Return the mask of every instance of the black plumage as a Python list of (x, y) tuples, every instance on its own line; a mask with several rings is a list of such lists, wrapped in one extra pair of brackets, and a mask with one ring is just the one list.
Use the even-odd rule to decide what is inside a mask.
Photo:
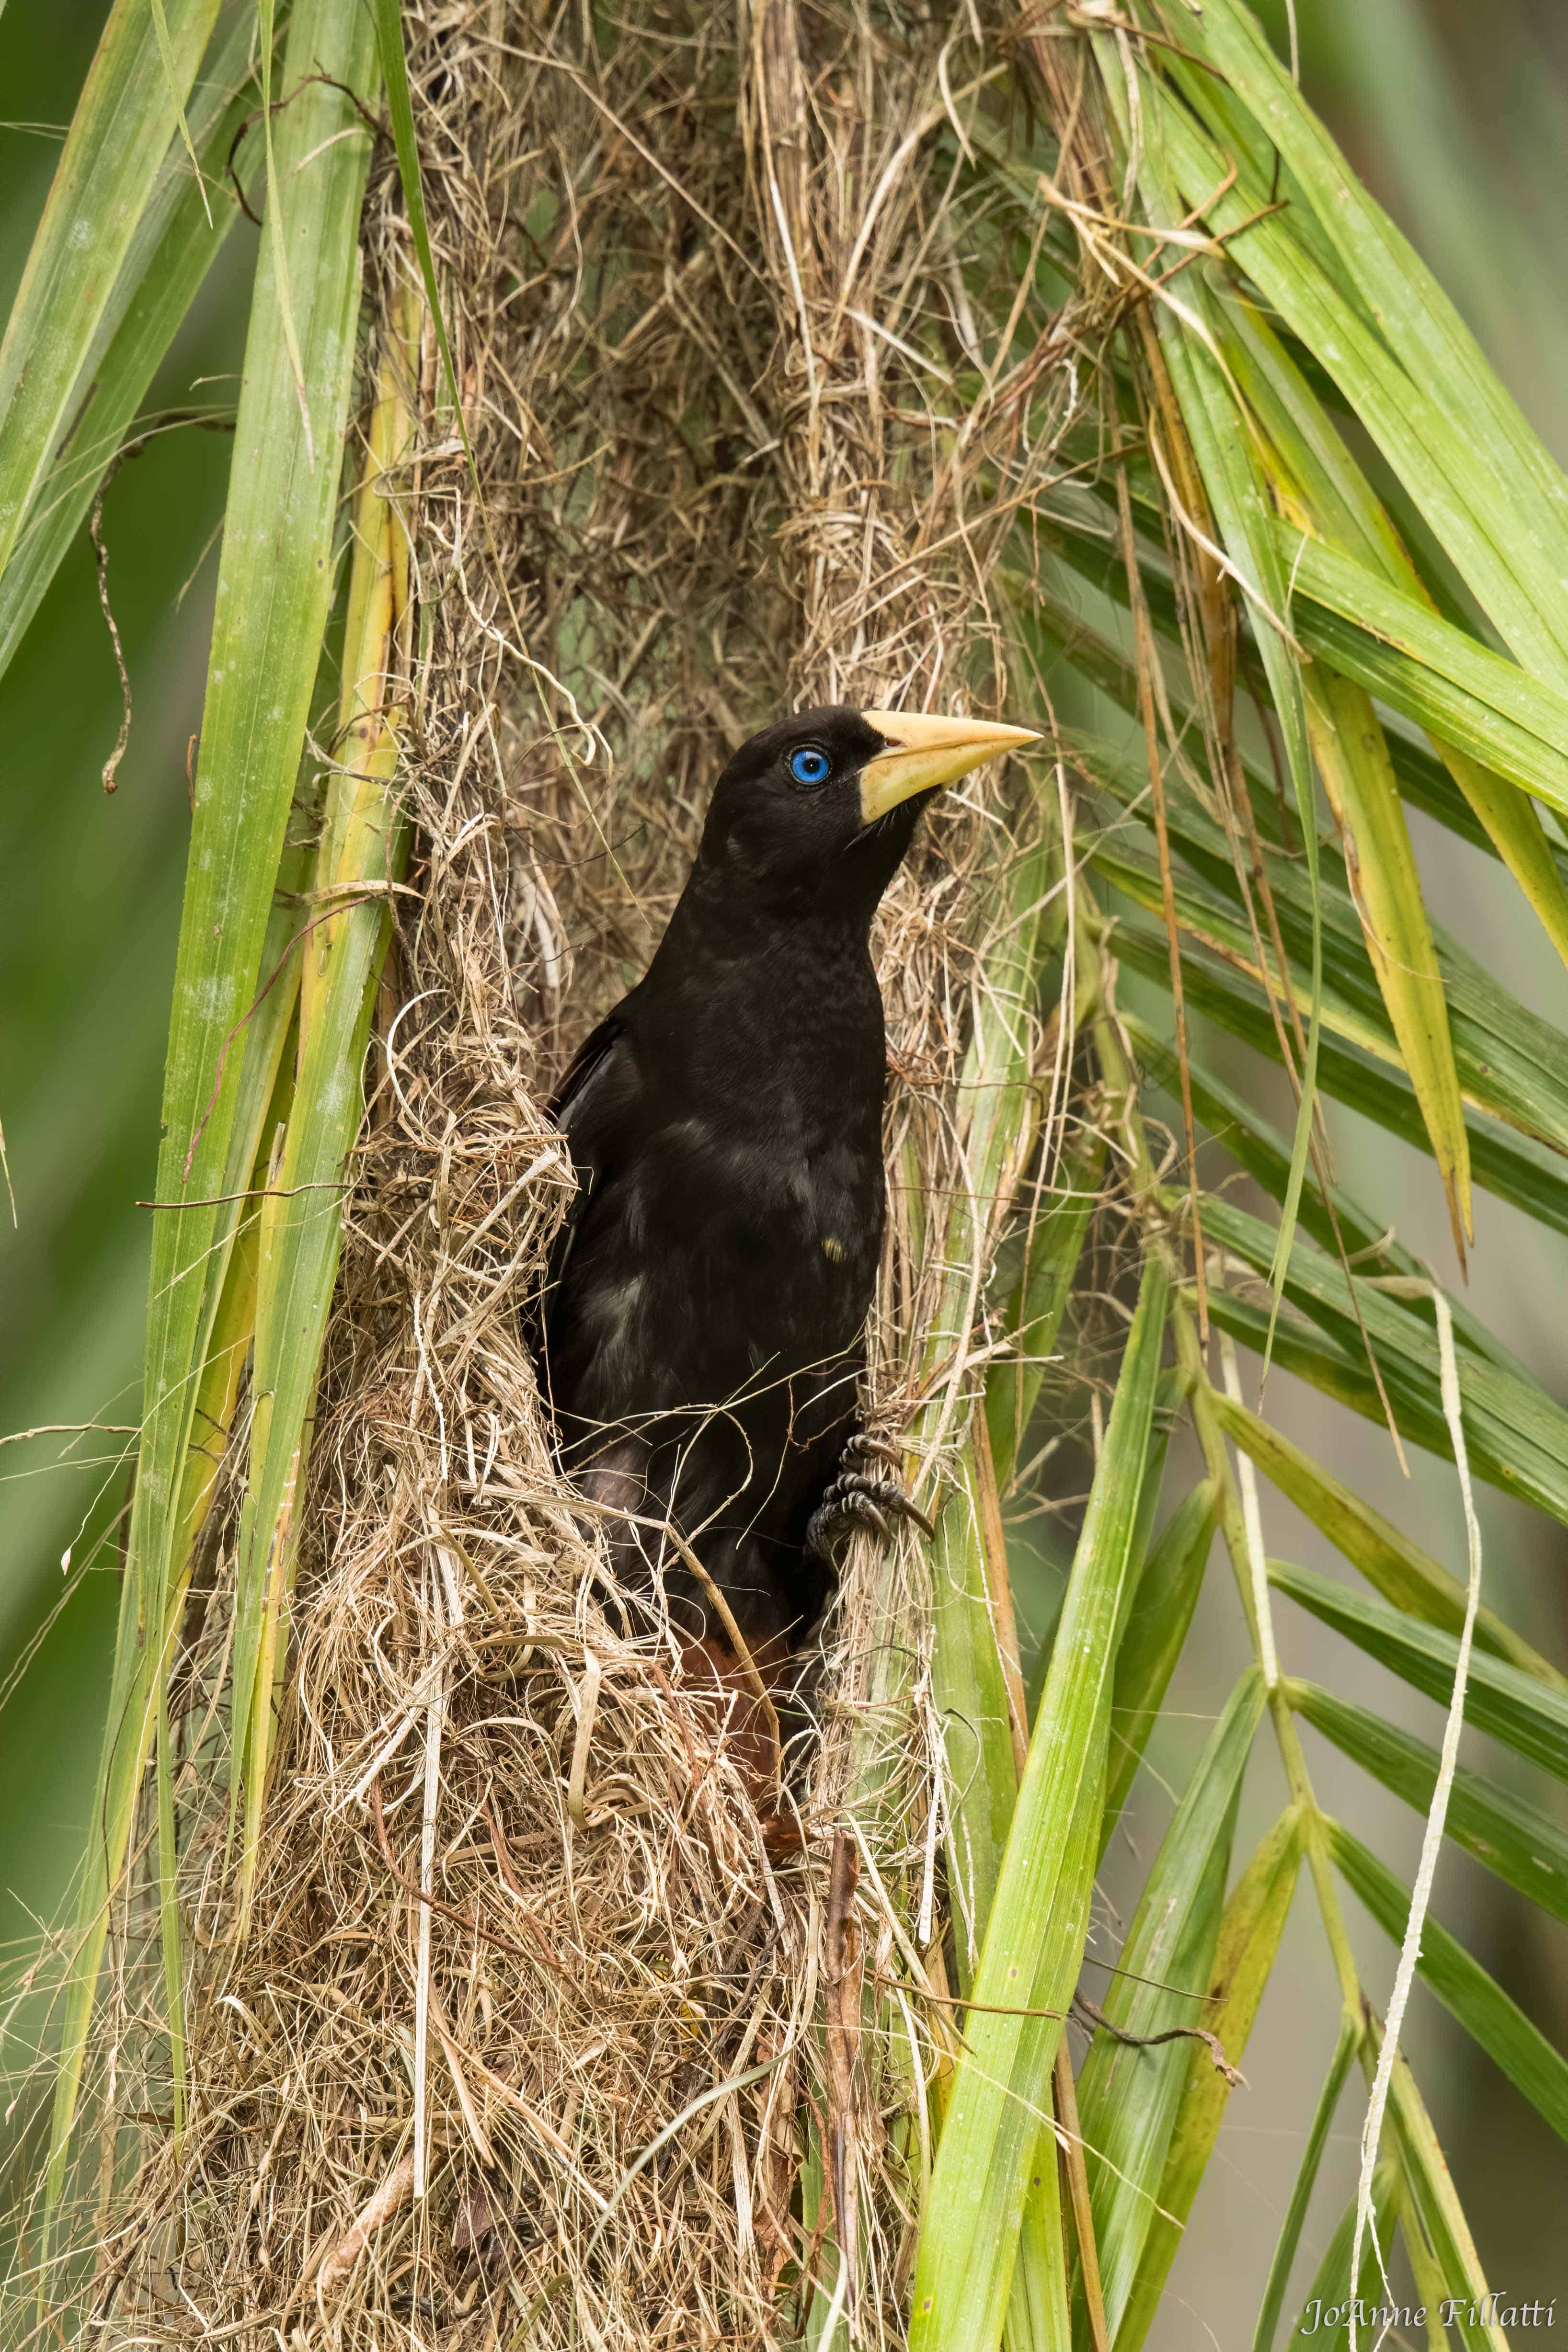
[(672, 1528), (721, 1591), (753, 1658), (772, 1680), (816, 1620), (832, 1586), (834, 1538), (850, 1513), (897, 1492), (857, 1459), (857, 1392), (886, 1215), (881, 1138), (885, 1075), (884, 1013), (868, 945), (873, 915), (935, 790), (998, 751), (1029, 739), (1019, 730), (837, 707), (801, 713), (767, 728), (737, 751), (719, 777), (693, 869), (646, 975), (578, 1051), (554, 1106), (580, 1185), (551, 1266), (542, 1315), (543, 1363), (563, 1464), (604, 1518), (621, 1578), (635, 1590), (662, 1576), (675, 1622), (715, 1661), (724, 1653), (710, 1598), (665, 1531)]

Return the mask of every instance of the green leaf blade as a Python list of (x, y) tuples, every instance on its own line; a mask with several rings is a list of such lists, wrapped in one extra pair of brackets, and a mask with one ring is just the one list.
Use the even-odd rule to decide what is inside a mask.
[[(1362, 1498), (1257, 1413), (1217, 1393), (1213, 1407), (1223, 1427), (1287, 1498), (1297, 1506), (1391, 1605), (1457, 1638), (1464, 1622), (1467, 1597), (1460, 1582)], [(1568, 1697), (1568, 1680), (1484, 1603), (1477, 1614), (1476, 1639), (1479, 1646)]]
[[(1458, 1643), (1449, 1635), (1407, 1616), (1381, 1601), (1299, 1566), (1270, 1559), (1268, 1570), (1270, 1583), (1426, 1695), (1446, 1706), (1451, 1697)], [(1568, 1699), (1507, 1664), (1478, 1651), (1472, 1654), (1466, 1699), (1466, 1719), (1562, 1779), (1568, 1779)]]
[[(1514, 1132), (1489, 1115), (1467, 1109), (1473, 1180), (1553, 1232), (1568, 1233), (1568, 1160), (1527, 1135)], [(1408, 1080), (1347, 1027), (1342, 1036), (1334, 1034), (1332, 1011), (1327, 1007), (1321, 1069), (1322, 1091), (1420, 1150), (1430, 1147)], [(1275, 1049), (1274, 1028), (1262, 986), (1252, 975), (1194, 952), (1184, 957), (1184, 989), (1189, 1007), (1201, 1011), (1221, 1028), (1271, 1059)], [(1116, 941), (1120, 960), (1168, 992), (1171, 983), (1166, 942), (1148, 927), (1123, 919), (1118, 924)]]
[[(1360, 2043), (1359, 2022), (1346, 2012), (1342, 2012), (1336, 2044), (1317, 2104), (1290, 2198), (1277, 2242), (1253, 2338), (1252, 2352), (1270, 2352), (1310, 2200), (1337, 2107)], [(1349, 2244), (1347, 2237), (1342, 2266), (1348, 2275)]]
[[(1005, 1853), (973, 1990), (979, 2008), (969, 2014), (917, 2252), (910, 2335), (913, 2352), (992, 2352), (1004, 2325), (1034, 2148), (1047, 2114), (1049, 2070), (1082, 1955), (1103, 1799), (1115, 1633), (1127, 1581), (1151, 1433), (1169, 1284), (1164, 1265), (1154, 1258), (1147, 1265)], [(1006, 2014), (1023, 2008), (1058, 2011), (1056, 2019)]]
[[(1361, 1351), (1360, 1329), (1371, 1339), (1400, 1431), (1436, 1454), (1452, 1458), (1452, 1447), (1441, 1405), (1437, 1345), (1429, 1299), (1407, 1300), (1364, 1280), (1356, 1280), (1353, 1297), (1344, 1271), (1323, 1254), (1298, 1244), (1289, 1254), (1284, 1293), (1293, 1306), (1325, 1331), (1352, 1366)], [(1568, 1524), (1568, 1415), (1532, 1381), (1472, 1352), (1461, 1343), (1458, 1353), (1471, 1466), (1491, 1483)], [(1204, 1202), (1205, 1231), (1264, 1276), (1272, 1263), (1272, 1233), (1267, 1223), (1211, 1195)], [(1216, 1319), (1229, 1314), (1228, 1304), (1215, 1300)]]
[[(1483, 1865), (1555, 1917), (1568, 1924), (1568, 1836), (1551, 1818), (1492, 1779), (1459, 1765), (1454, 1776), (1446, 1823), (1447, 1833)], [(1285, 1685), (1291, 1706), (1343, 1753), (1424, 1816), (1429, 1810), (1438, 1774), (1438, 1754), (1427, 1743), (1319, 1686), (1292, 1679)]]
[[(1239, 2066), (1270, 1976), (1294, 1895), (1301, 1851), (1302, 1815), (1291, 1806), (1264, 1836), (1226, 1904), (1218, 1936), (1203, 2023), (1216, 2036), (1231, 2065)], [(1155, 2316), (1184, 2228), (1219, 2134), (1231, 2087), (1203, 2046), (1194, 2045), (1136, 2279), (1116, 2336), (1115, 2352), (1138, 2352)]]
[(188, 92), (217, 15), (217, 0), (174, 0), (166, 17), (174, 89), (147, 0), (115, 0), (70, 127), (0, 349), (0, 573), (4, 571), (40, 482), (69, 423), (72, 395), (113, 295), (128, 250), (175, 131), (180, 103)]
[(0, 574), (0, 675), (8, 667), (71, 541), (90, 509), (99, 485), (126, 439), (148, 387), (226, 242), (238, 212), (237, 199), (224, 174), (227, 160), (251, 106), (251, 26), (237, 22), (198, 82), (189, 118), (206, 187), (184, 172), (183, 155), (172, 152), (151, 194), (100, 325), (101, 351), (94, 340), (66, 403), (73, 421), (66, 443), (38, 483), (24, 529)]
[[(1102, 2006), (1112, 2023), (1127, 2032), (1151, 2035), (1175, 2025), (1209, 2027), (1209, 1979), (1220, 1924), (1236, 1805), (1266, 1697), (1261, 1675), (1254, 1666), (1238, 1681), (1206, 1745), (1155, 1857)], [(1079, 2076), (1079, 2110), (1089, 2175), (1107, 2321), (1115, 2338), (1132, 2294), (1152, 2223), (1176, 2112), (1186, 2082), (1191, 2053), (1182, 2041), (1143, 2050), (1131, 2047), (1098, 2032)]]
[(1134, 1779), (1192, 1621), (1212, 1544), (1217, 1498), (1214, 1486), (1205, 1480), (1184, 1497), (1149, 1556), (1133, 1595), (1119, 1650), (1112, 1701), (1110, 1747), (1100, 1848), (1102, 1859)]

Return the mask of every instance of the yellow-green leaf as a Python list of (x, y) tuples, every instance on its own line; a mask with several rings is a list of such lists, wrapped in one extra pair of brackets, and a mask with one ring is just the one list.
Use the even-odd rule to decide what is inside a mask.
[(1448, 1202), (1451, 1224), (1461, 1262), (1473, 1234), (1468, 1139), (1441, 976), (1404, 810), (1380, 726), (1364, 689), (1313, 664), (1304, 671), (1306, 710), (1314, 755), (1339, 823), (1350, 888), (1389, 1017), (1422, 1112)]
[(303, 952), (298, 1077), (278, 1168), (264, 1206), (258, 1277), (250, 1477), (241, 1524), (233, 1675), (234, 1717), (249, 1730), (231, 1751), (234, 1786), (244, 1777), (246, 1831), (241, 1894), (244, 1917), (269, 1757), (274, 1675), (291, 1585), (311, 1414), (342, 1238), (341, 1187), (363, 1114), (363, 1068), (376, 986), (391, 930), (391, 889), (401, 875), (407, 834), (395, 788), (406, 667), (409, 570), (406, 532), (393, 487), (407, 456), (417, 335), (396, 335), (384, 354), (358, 499), (346, 621), (339, 759), (330, 783), (312, 893), (321, 908)]
[[(1156, 1854), (1102, 2004), (1107, 2018), (1125, 2033), (1151, 2036), (1175, 2026), (1211, 2028), (1207, 1993), (1220, 1921), (1236, 1805), (1266, 1696), (1261, 1673), (1254, 1666), (1240, 1677), (1206, 1745)], [(1191, 2053), (1182, 2040), (1139, 2049), (1100, 2031), (1079, 2075), (1079, 2110), (1089, 2176), (1106, 2316), (1113, 2340), (1131, 2300), (1150, 2231)]]
[[(1258, 1845), (1226, 1905), (1201, 2022), (1216, 2036), (1231, 2065), (1239, 2067), (1275, 1960), (1293, 1898), (1301, 1851), (1302, 1816), (1294, 1805), (1282, 1814)], [(1138, 2273), (1116, 2337), (1115, 2352), (1137, 2352), (1149, 2330), (1223, 2120), (1231, 2086), (1203, 2045), (1194, 2045)]]
[[(1466, 1617), (1465, 1586), (1353, 1491), (1255, 1412), (1216, 1391), (1213, 1408), (1227, 1433), (1386, 1600), (1406, 1613), (1457, 1637)], [(1474, 1639), (1481, 1647), (1568, 1696), (1568, 1680), (1484, 1603), (1478, 1612)]]
[[(1446, 1822), (1447, 1834), (1505, 1882), (1568, 1926), (1568, 1832), (1509, 1787), (1461, 1764), (1454, 1772)], [(1343, 1752), (1424, 1816), (1430, 1809), (1439, 1773), (1439, 1753), (1415, 1735), (1314, 1684), (1289, 1676), (1283, 1685), (1290, 1706)]]

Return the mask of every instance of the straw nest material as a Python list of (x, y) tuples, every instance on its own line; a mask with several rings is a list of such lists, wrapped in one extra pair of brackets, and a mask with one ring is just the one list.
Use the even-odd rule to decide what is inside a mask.
[[(1079, 396), (1069, 319), (1036, 315), (977, 402), (953, 383), (1000, 348), (1033, 264), (1016, 184), (980, 171), (969, 131), (1026, 112), (1021, 69), (995, 10), (651, 5), (621, 16), (461, 0), (405, 14), (430, 225), (474, 475), (426, 332), (417, 449), (387, 484), (411, 530), (421, 639), (407, 777), (416, 849), (384, 991), (322, 1391), (255, 1896), (238, 1934), (220, 1706), (236, 1497), (212, 1521), (213, 1596), (193, 1614), (176, 1689), (184, 1887), (195, 1959), (184, 2133), (168, 2134), (147, 1888), (127, 1893), (95, 2082), (115, 2114), (93, 2202), (95, 2342), (624, 2347), (768, 2346), (794, 2340), (805, 2280), (853, 2305), (863, 2344), (900, 2341), (918, 2179), (921, 2082), (943, 2046), (931, 2011), (881, 1994), (896, 1940), (940, 1938), (940, 1737), (921, 1675), (926, 1566), (917, 1541), (855, 1552), (828, 1633), (818, 1738), (788, 1774), (803, 1848), (772, 1859), (720, 1718), (619, 1607), (589, 1519), (554, 1476), (521, 1318), (573, 1180), (542, 1106), (573, 1044), (639, 970), (680, 886), (721, 758), (766, 718), (806, 698), (1003, 711), (1008, 635), (996, 575)], [(958, 1078), (1013, 864), (1058, 796), (1050, 772), (983, 782), (937, 813), (883, 911), (877, 943), (890, 1024), (889, 1234), (872, 1337), (873, 1425), (900, 1440), (935, 1392), (913, 1471), (930, 1498), (984, 1359), (987, 1266), (973, 1265), (962, 1329), (937, 1333), (946, 1205), (964, 1189)], [(366, 214), (370, 340), (418, 278), (395, 169), (384, 161)], [(847, 1777), (880, 1787), (865, 1849), (844, 1831)], [(1042, 1087), (1061, 1059), (1027, 1005)]]

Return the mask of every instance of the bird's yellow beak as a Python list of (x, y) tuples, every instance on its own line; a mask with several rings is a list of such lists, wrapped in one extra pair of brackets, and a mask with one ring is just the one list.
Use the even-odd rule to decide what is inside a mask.
[(862, 823), (867, 826), (914, 794), (952, 784), (986, 761), (1040, 740), (1037, 731), (973, 719), (867, 709), (859, 715), (888, 740), (889, 749), (872, 758), (860, 773)]

